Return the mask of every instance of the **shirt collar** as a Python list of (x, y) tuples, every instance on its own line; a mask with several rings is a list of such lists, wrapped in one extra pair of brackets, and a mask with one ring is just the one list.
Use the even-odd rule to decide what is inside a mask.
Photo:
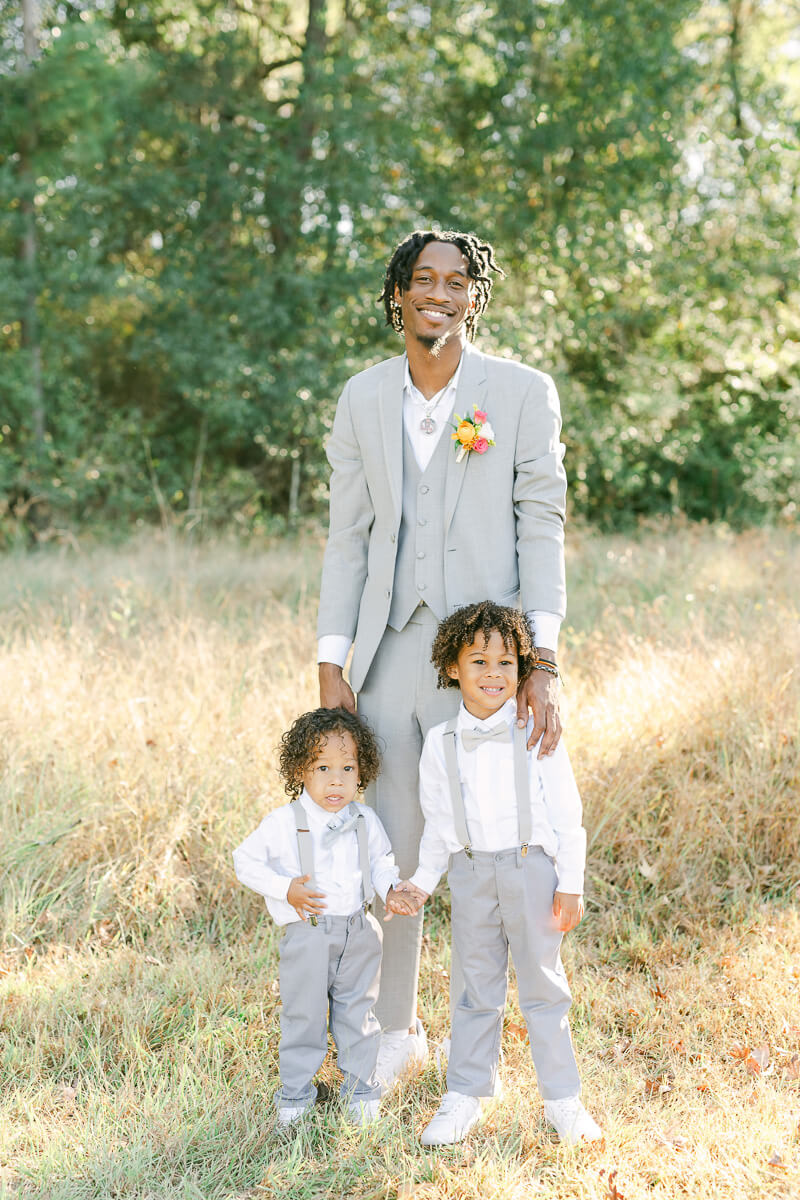
[(486, 719), (481, 719), (469, 713), (462, 702), (460, 706), (457, 721), (459, 730), (466, 728), (487, 730), (504, 721), (509, 725), (514, 725), (516, 718), (516, 698), (511, 698), (499, 710)]
[[(404, 396), (413, 400), (419, 398), (420, 402), (429, 404), (433, 398), (426, 400), (413, 382), (410, 373), (410, 369), (407, 354), (404, 354)], [(463, 351), (455, 371), (448, 382), (437, 395), (441, 396), (446, 392), (457, 389), (459, 379), (465, 355)]]
[(309, 828), (320, 830), (325, 829), (332, 818), (347, 817), (351, 815), (352, 804), (334, 814), (326, 811), (316, 804), (304, 787), (299, 798), (300, 799), (309, 821)]

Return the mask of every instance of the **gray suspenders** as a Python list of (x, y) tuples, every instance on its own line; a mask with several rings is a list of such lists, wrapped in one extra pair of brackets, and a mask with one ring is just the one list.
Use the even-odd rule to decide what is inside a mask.
[[(298, 798), (290, 803), (296, 825), (301, 874), (310, 876), (309, 884), (314, 885), (313, 844), (304, 807)], [(365, 816), (359, 812), (356, 825), (356, 829), (364, 899), (363, 906), (365, 910), (371, 903), (374, 897), (371, 879), (368, 839)], [(309, 919), (312, 925), (317, 926), (317, 916), (311, 915)]]
[[(514, 724), (513, 731), (513, 748), (515, 788), (518, 816), (519, 836), (522, 856), (526, 856), (532, 831), (529, 790), (527, 735), (527, 729)], [(467, 827), (463, 796), (458, 771), (456, 744), (457, 719), (453, 718), (447, 724), (443, 733), (445, 757), (450, 790), (456, 836), (462, 843), (468, 858), (473, 856)]]

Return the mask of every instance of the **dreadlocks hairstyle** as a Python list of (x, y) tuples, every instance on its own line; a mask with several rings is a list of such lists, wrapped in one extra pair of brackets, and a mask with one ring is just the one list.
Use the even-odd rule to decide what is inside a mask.
[(518, 659), (518, 680), (522, 683), (530, 674), (536, 659), (530, 627), (524, 614), (515, 609), (486, 601), (460, 608), (440, 623), (432, 645), (431, 660), (438, 672), (437, 688), (458, 687), (458, 681), (448, 676), (448, 668), (456, 664), (459, 653), (465, 646), (471, 646), (479, 634), (484, 637), (484, 645), (488, 645), (491, 632), (498, 631), (507, 650), (516, 652)]
[(383, 291), (378, 299), (383, 301), (387, 323), (399, 333), (403, 331), (402, 313), (395, 300), (395, 285), (403, 293), (410, 285), (413, 266), (424, 246), (433, 241), (456, 244), (466, 259), (468, 275), (474, 286), (474, 304), (465, 321), (468, 340), (473, 341), (479, 317), (489, 304), (493, 283), (491, 272), (504, 276), (504, 272), (495, 261), (493, 247), (487, 242), (481, 242), (474, 235), (453, 231), (416, 230), (405, 238), (396, 248), (386, 270)]
[(363, 792), (369, 783), (376, 778), (380, 770), (380, 757), (375, 734), (355, 715), (342, 707), (327, 709), (322, 708), (310, 711), (297, 718), (289, 730), (282, 735), (279, 762), (279, 770), (284, 782), (285, 791), (291, 798), (298, 798), (303, 788), (302, 774), (319, 754), (323, 745), (331, 735), (350, 733), (356, 746), (359, 774), (359, 791)]

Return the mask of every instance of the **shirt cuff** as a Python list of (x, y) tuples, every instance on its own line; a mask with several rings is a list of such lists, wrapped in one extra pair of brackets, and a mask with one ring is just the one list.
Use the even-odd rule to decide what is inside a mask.
[(420, 867), (408, 881), (413, 885), (430, 895), (434, 892), (437, 885), (441, 877), (441, 873), (438, 874), (433, 870)]
[(532, 610), (526, 614), (534, 635), (534, 643), (537, 647), (551, 650), (555, 653), (558, 647), (558, 640), (562, 621), (558, 615), (546, 611)]
[(318, 663), (331, 663), (344, 668), (350, 648), (353, 640), (345, 635), (322, 635), (318, 641)]

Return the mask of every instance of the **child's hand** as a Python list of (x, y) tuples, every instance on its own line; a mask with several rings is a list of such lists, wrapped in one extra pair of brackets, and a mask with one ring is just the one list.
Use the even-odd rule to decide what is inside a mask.
[(583, 896), (565, 893), (557, 891), (554, 893), (553, 914), (556, 919), (559, 930), (565, 933), (576, 927), (582, 919), (584, 913)]
[(311, 877), (309, 874), (292, 879), (287, 894), (287, 900), (295, 909), (302, 920), (307, 920), (309, 916), (316, 916), (324, 910), (326, 905), (320, 902), (325, 897), (325, 893), (313, 891), (306, 886)]
[(407, 881), (403, 881), (388, 890), (385, 903), (386, 913), (383, 921), (390, 921), (393, 915), (406, 915), (413, 916), (417, 914), (422, 904), (428, 899), (428, 895)]

